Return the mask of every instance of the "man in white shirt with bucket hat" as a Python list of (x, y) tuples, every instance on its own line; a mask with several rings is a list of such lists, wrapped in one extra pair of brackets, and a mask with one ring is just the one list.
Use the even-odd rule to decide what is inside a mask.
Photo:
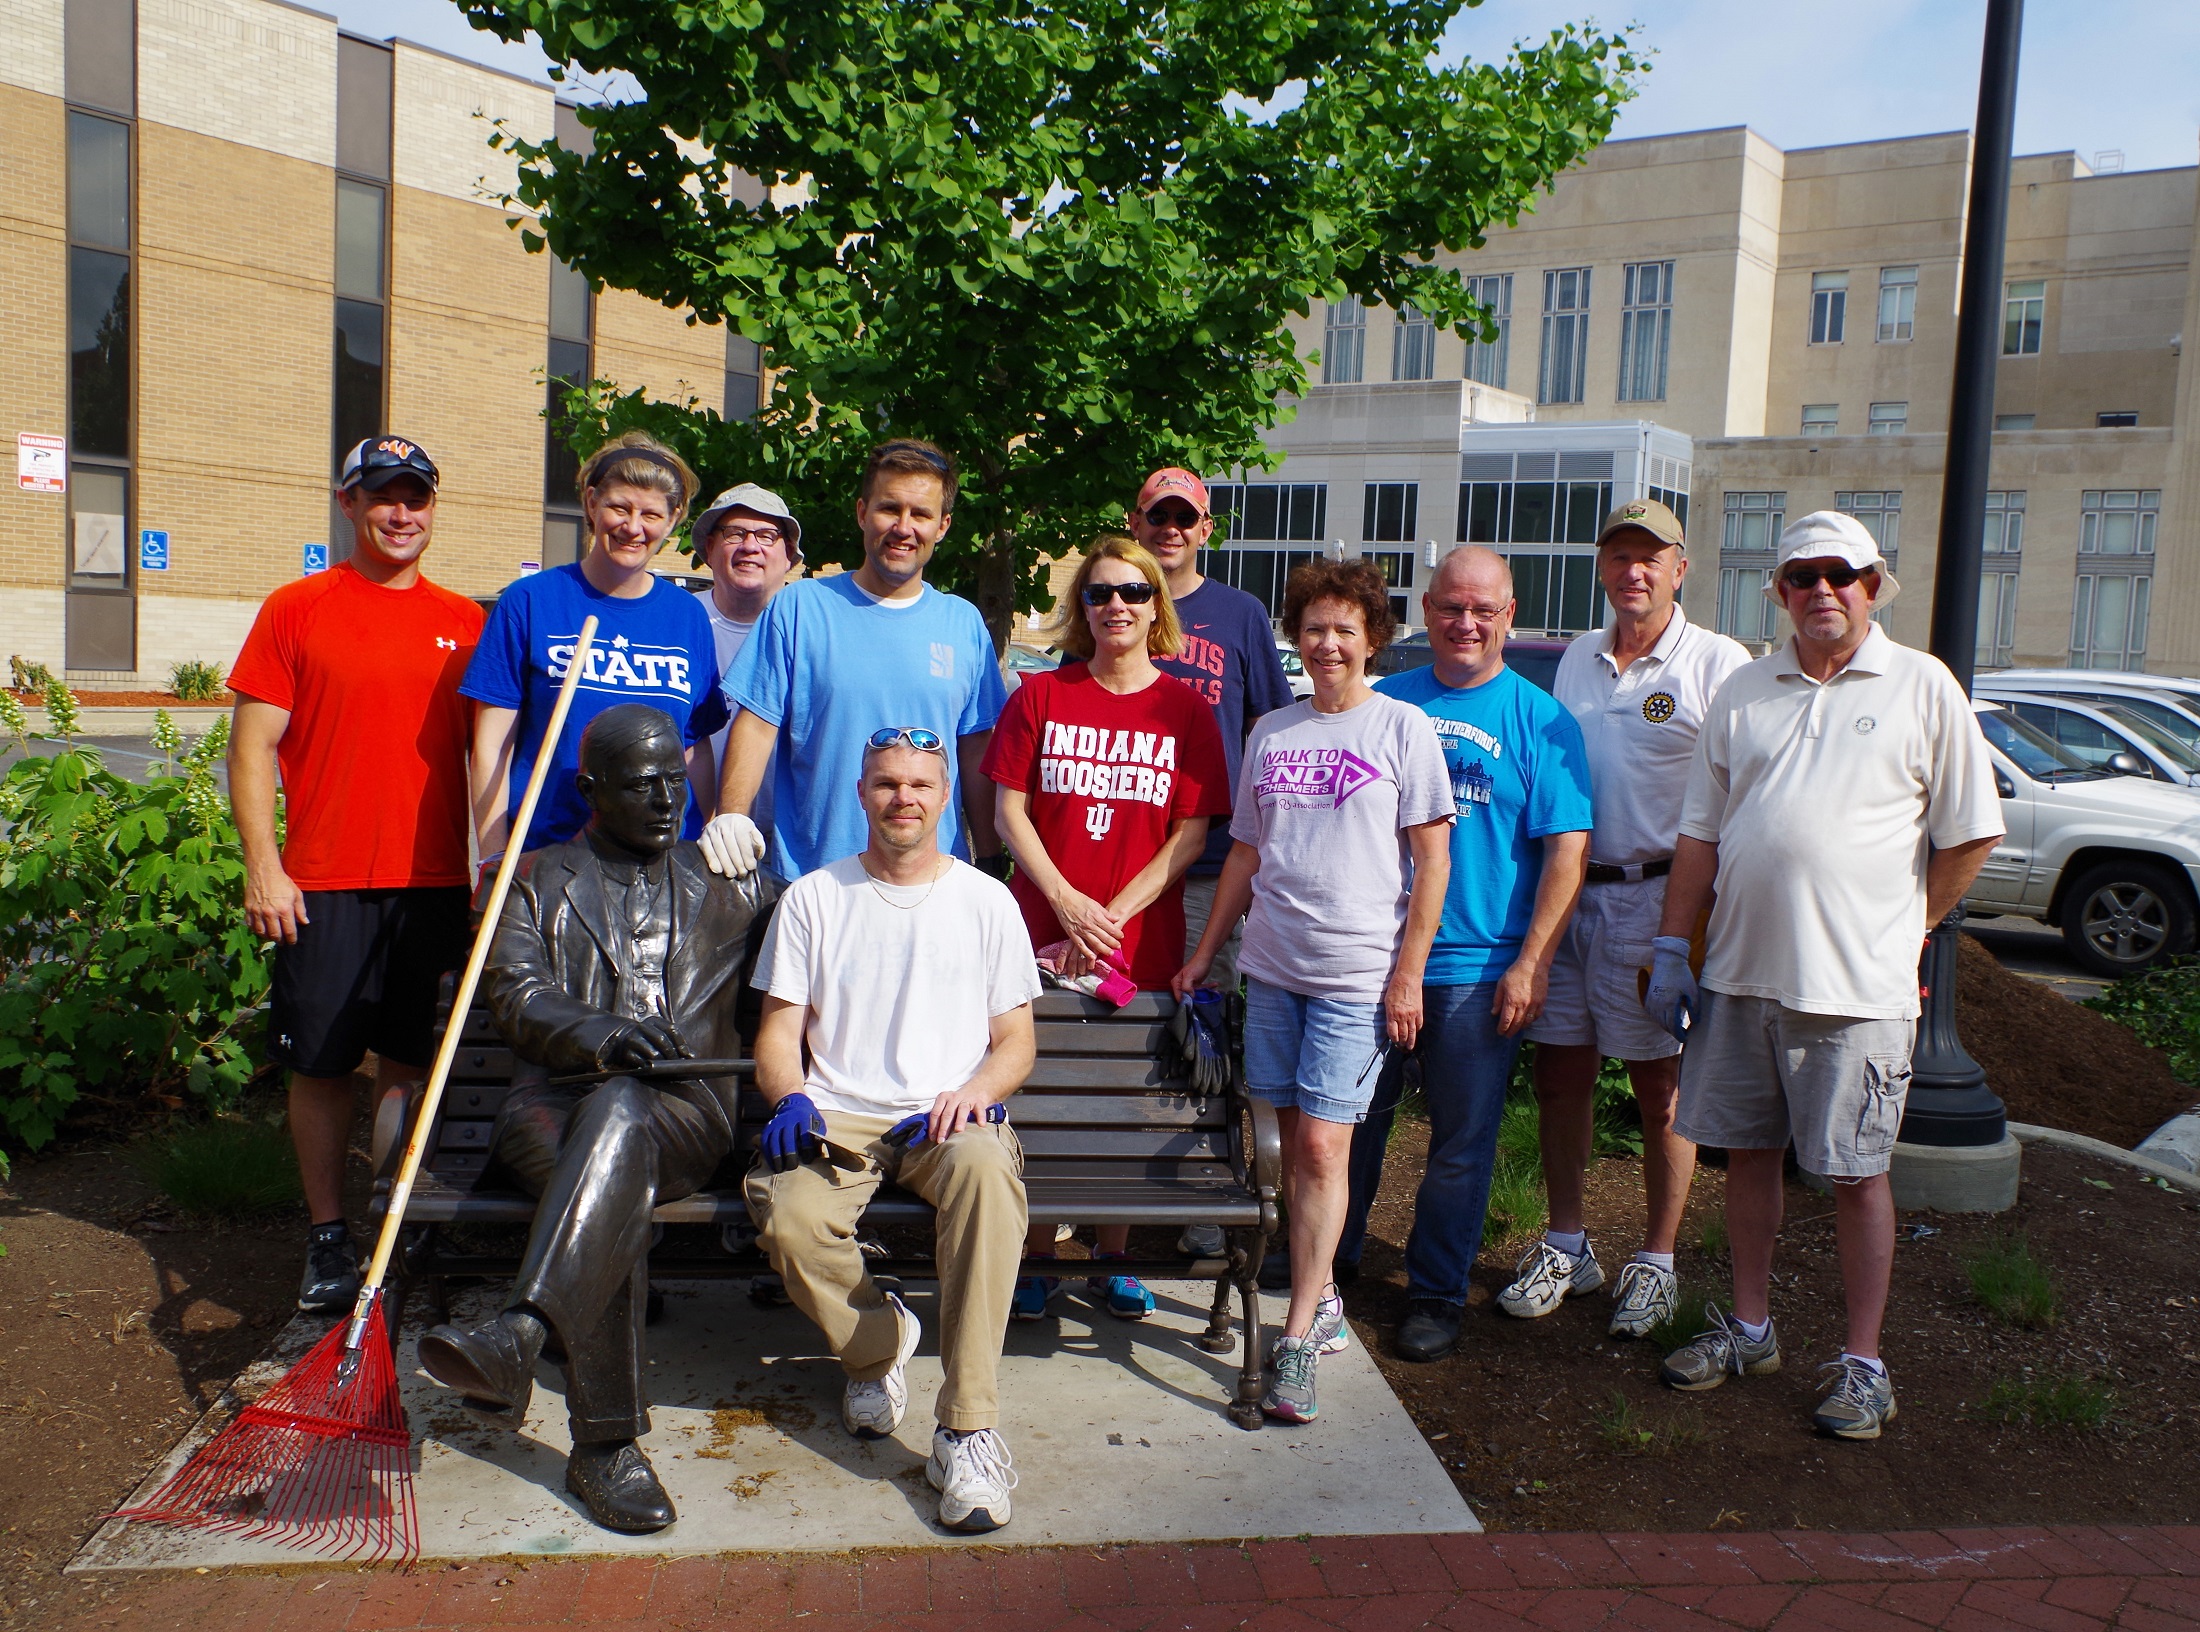
[[(1663, 1380), (1690, 1392), (1781, 1367), (1769, 1303), (1770, 1268), (1782, 1211), (1785, 1151), (1792, 1141), (1800, 1167), (1831, 1181), (1846, 1304), (1847, 1337), (1813, 1421), (1820, 1431), (1847, 1439), (1876, 1439), (1897, 1408), (1879, 1343), (1892, 1267), (1895, 1215), (1888, 1173), (1904, 1110), (1919, 997), (1916, 969), (1926, 931), (1959, 902), (2004, 829), (1989, 756), (1963, 689), (1935, 657), (1897, 645), (1870, 620), (1899, 590), (1869, 532), (1853, 517), (1825, 510), (1802, 517), (1782, 534), (1779, 569), (1766, 592), (1780, 601), (1795, 628), (1790, 642), (1733, 674), (1711, 703), (1692, 766), (1645, 1006), (1672, 1034), (1686, 1037), (1675, 1132), (1729, 1151), (1726, 1212), (1733, 1275), (1731, 1316), (1707, 1307), (1708, 1330), (1663, 1362)], [(1689, 966), (1689, 931), (1716, 890), (1700, 987)]]
[[(711, 571), (711, 585), (704, 604), (712, 627), (720, 675), (726, 674), (754, 631), (771, 599), (802, 568), (801, 525), (781, 496), (754, 483), (744, 483), (720, 493), (694, 521), (691, 532), (695, 553)], [(748, 816), (767, 838), (773, 821), (773, 779), (769, 765)], [(711, 738), (714, 763), (723, 765), (731, 721)]]
[(1605, 1281), (1584, 1227), (1584, 1182), (1592, 1151), (1595, 1086), (1605, 1057), (1625, 1061), (1642, 1119), (1646, 1222), (1640, 1251), (1620, 1269), (1610, 1336), (1640, 1338), (1678, 1309), (1675, 1240), (1694, 1169), (1695, 1149), (1671, 1128), (1682, 1048), (1643, 1009), (1637, 975), (1650, 961), (1699, 730), (1718, 686), (1751, 659), (1739, 642), (1691, 622), (1676, 601), (1688, 568), (1683, 525), (1667, 505), (1638, 498), (1612, 511), (1597, 540), (1597, 571), (1613, 614), (1610, 625), (1575, 638), (1559, 663), (1553, 692), (1582, 729), (1592, 780), (1595, 822), (1584, 889), (1552, 963), (1547, 1005), (1525, 1034), (1533, 1042), (1543, 1171), (1549, 1200), (1549, 1228), (1497, 1302), (1506, 1314), (1535, 1319)]

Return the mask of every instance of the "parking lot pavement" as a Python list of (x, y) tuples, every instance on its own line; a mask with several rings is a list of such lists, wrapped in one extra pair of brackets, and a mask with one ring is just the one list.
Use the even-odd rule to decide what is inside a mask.
[[(162, 764), (164, 757), (147, 738), (140, 736), (101, 736), (76, 738), (80, 746), (96, 748), (109, 769), (130, 781), (143, 782)], [(21, 743), (10, 740), (0, 743), (0, 774), (27, 752)], [(28, 755), (48, 758), (63, 746), (59, 741), (38, 738), (28, 745)], [(214, 770), (218, 783), (226, 794), (226, 762)]]
[(1964, 930), (1995, 956), (2003, 967), (2077, 1002), (2104, 993), (2109, 983), (2082, 968), (2070, 954), (2059, 931), (2029, 919), (2013, 916), (1967, 920)]

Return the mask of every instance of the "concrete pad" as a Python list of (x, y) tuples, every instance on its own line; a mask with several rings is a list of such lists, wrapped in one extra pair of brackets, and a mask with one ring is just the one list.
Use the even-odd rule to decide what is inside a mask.
[[(936, 1499), (924, 1477), (938, 1383), (937, 1287), (912, 1281), (905, 1295), (926, 1331), (909, 1373), (910, 1411), (895, 1440), (857, 1442), (838, 1421), (843, 1374), (799, 1313), (754, 1308), (738, 1281), (669, 1286), (666, 1318), (650, 1332), (654, 1433), (644, 1442), (682, 1517), (657, 1537), (620, 1537), (594, 1527), (562, 1489), (568, 1440), (557, 1369), (546, 1364), (523, 1432), (489, 1426), (411, 1364), (418, 1324), (409, 1324), (402, 1386), (415, 1440), (423, 1557), (577, 1553), (650, 1555), (972, 1545), (934, 1524)], [(1067, 1289), (1046, 1321), (1010, 1325), (1002, 1367), (1003, 1430), (1020, 1478), (1011, 1525), (981, 1540), (1004, 1546), (1185, 1541), (1268, 1536), (1478, 1532), (1479, 1524), (1359, 1343), (1320, 1362), (1321, 1418), (1306, 1426), (1239, 1430), (1226, 1415), (1237, 1359), (1200, 1350), (1209, 1286), (1151, 1282), (1160, 1308), (1144, 1322), (1120, 1322)], [(266, 1543), (174, 1527), (111, 1523), (94, 1534), (69, 1569), (95, 1571), (299, 1562), (301, 1554)], [(297, 1322), (238, 1390), (254, 1395), (321, 1334), (321, 1322)], [(149, 1494), (205, 1436), (204, 1424), (175, 1449), (137, 1495)], [(461, 1295), (461, 1320), (496, 1308), (502, 1287)], [(1265, 1298), (1264, 1320), (1281, 1322), (1283, 1299)]]

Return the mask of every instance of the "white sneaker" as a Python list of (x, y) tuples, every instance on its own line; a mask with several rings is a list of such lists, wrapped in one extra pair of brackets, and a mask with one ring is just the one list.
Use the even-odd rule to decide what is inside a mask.
[(1615, 1310), (1608, 1328), (1608, 1336), (1620, 1338), (1642, 1338), (1679, 1312), (1679, 1285), (1676, 1272), (1635, 1258), (1622, 1266), (1617, 1285)]
[(881, 1377), (870, 1381), (849, 1380), (845, 1385), (842, 1412), (844, 1426), (855, 1438), (878, 1439), (890, 1437), (902, 1423), (908, 1399), (904, 1368), (918, 1346), (921, 1334), (920, 1323), (899, 1298), (889, 1294), (887, 1300), (900, 1321), (901, 1343), (893, 1367)]
[(1010, 1493), (1018, 1483), (1005, 1442), (995, 1429), (982, 1429), (959, 1434), (938, 1427), (925, 1473), (930, 1484), (940, 1492), (938, 1516), (941, 1527), (966, 1534), (993, 1531), (1009, 1523), (1011, 1513)]
[(1556, 1310), (1569, 1297), (1595, 1291), (1604, 1284), (1604, 1275), (1590, 1246), (1578, 1258), (1570, 1257), (1543, 1238), (1518, 1262), (1516, 1280), (1499, 1294), (1497, 1304), (1506, 1314), (1521, 1318), (1540, 1318)]

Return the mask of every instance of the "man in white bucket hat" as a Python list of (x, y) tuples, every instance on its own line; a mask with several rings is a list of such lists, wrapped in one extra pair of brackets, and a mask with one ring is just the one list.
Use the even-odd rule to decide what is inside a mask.
[[(723, 676), (747, 641), (773, 596), (802, 569), (801, 525), (780, 495), (749, 482), (721, 492), (693, 523), (691, 537), (695, 554), (711, 571), (711, 588), (704, 601), (714, 635), (719, 671)], [(771, 779), (768, 771), (749, 816), (766, 835), (772, 826)], [(730, 722), (712, 738), (713, 763), (722, 764)]]

